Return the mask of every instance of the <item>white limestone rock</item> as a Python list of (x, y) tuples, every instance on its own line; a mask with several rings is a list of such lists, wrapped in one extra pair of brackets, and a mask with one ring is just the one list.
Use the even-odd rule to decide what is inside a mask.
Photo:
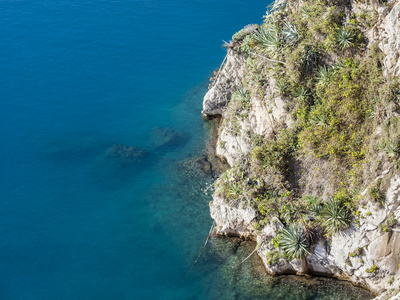
[(397, 0), (397, 2), (390, 11), (384, 18), (381, 23), (373, 28), (373, 34), (374, 40), (378, 41), (378, 45), (380, 49), (384, 52), (386, 56), (384, 60), (385, 71), (387, 75), (391, 75), (400, 76), (400, 62), (399, 58), (400, 54), (400, 4)]
[(206, 117), (210, 117), (221, 116), (225, 107), (228, 103), (230, 99), (232, 94), (235, 90), (236, 86), (240, 85), (244, 75), (245, 67), (245, 60), (244, 56), (238, 55), (235, 51), (230, 50), (227, 55), (226, 62), (223, 67), (214, 86), (208, 91), (204, 98), (202, 115)]
[(256, 233), (253, 227), (253, 222), (256, 218), (256, 212), (252, 208), (247, 206), (240, 202), (238, 202), (234, 205), (231, 205), (225, 202), (222, 198), (218, 197), (214, 197), (212, 202), (210, 202), (210, 209), (211, 217), (215, 220), (216, 224), (216, 233), (221, 235), (234, 236), (242, 236), (244, 237), (255, 236)]

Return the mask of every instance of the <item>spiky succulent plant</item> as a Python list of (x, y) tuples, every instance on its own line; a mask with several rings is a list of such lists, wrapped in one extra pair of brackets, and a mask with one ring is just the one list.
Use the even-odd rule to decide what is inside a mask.
[(319, 84), (325, 85), (323, 84), (325, 84), (329, 81), (330, 75), (329, 69), (325, 66), (320, 66), (318, 70), (316, 76), (317, 81), (318, 79)]
[(300, 37), (297, 30), (296, 26), (292, 24), (284, 22), (284, 28), (281, 33), (282, 36), (286, 43), (292, 46), (294, 45), (299, 41)]
[(306, 4), (302, 6), (300, 11), (301, 11), (302, 18), (305, 20), (310, 19), (312, 15), (312, 11), (310, 7)]
[(329, 202), (326, 204), (321, 213), (323, 220), (322, 224), (328, 234), (333, 234), (340, 230), (346, 228), (350, 223), (352, 219), (351, 215), (347, 209), (342, 204), (339, 200), (335, 198), (331, 198)]
[(335, 35), (337, 44), (340, 47), (338, 48), (345, 49), (350, 48), (353, 44), (354, 38), (353, 33), (350, 28), (345, 27), (341, 27), (341, 28), (337, 30)]
[(391, 141), (386, 145), (385, 150), (386, 153), (389, 158), (394, 158), (398, 156), (400, 151), (398, 144), (394, 142)]
[(277, 52), (281, 45), (281, 40), (279, 34), (279, 30), (275, 25), (271, 24), (264, 24), (264, 26), (260, 27), (258, 31), (254, 33), (254, 37), (257, 42), (262, 46), (264, 50), (270, 54), (274, 54)]
[(232, 97), (234, 99), (240, 101), (248, 101), (250, 96), (250, 92), (244, 87), (239, 87), (234, 93)]
[(279, 241), (279, 246), (290, 258), (295, 259), (293, 258), (300, 259), (306, 257), (310, 251), (304, 231), (302, 226), (292, 224), (283, 228), (278, 237)]
[(295, 96), (299, 101), (303, 102), (307, 102), (309, 98), (311, 95), (308, 89), (303, 86), (301, 86), (296, 90), (295, 95)]

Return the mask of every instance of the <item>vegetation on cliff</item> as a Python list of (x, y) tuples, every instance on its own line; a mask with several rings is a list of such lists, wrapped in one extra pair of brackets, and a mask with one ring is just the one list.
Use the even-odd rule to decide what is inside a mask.
[(258, 221), (254, 226), (258, 230), (270, 221), (275, 216), (286, 226), (275, 243), (290, 257), (297, 258), (307, 255), (309, 248), (322, 236), (328, 239), (333, 234), (348, 227), (352, 220), (356, 222), (361, 217), (356, 208), (369, 200), (381, 206), (384, 202), (384, 194), (389, 176), (373, 181), (385, 168), (394, 172), (399, 168), (400, 142), (400, 79), (384, 73), (383, 56), (377, 45), (368, 41), (366, 34), (371, 28), (378, 12), (365, 9), (357, 13), (352, 12), (350, 2), (345, 0), (306, 0), (301, 2), (277, 0), (271, 5), (262, 25), (249, 25), (234, 35), (228, 47), (247, 58), (245, 75), (242, 84), (232, 96), (225, 117), (234, 132), (240, 131), (240, 119), (246, 117), (251, 107), (250, 97), (259, 97), (266, 107), (268, 102), (264, 97), (267, 89), (276, 88), (282, 98), (291, 117), (291, 123), (277, 123), (270, 119), (270, 131), (267, 136), (251, 133), (252, 149), (249, 155), (244, 155), (238, 164), (222, 175), (215, 185), (215, 194), (232, 203), (237, 201), (246, 202), (258, 211)]

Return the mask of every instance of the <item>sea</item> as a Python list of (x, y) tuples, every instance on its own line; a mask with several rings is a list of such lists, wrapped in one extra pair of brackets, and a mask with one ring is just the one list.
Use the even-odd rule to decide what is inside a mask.
[(210, 139), (213, 123), (201, 118), (202, 101), (212, 72), (218, 68), (227, 51), (220, 46), (248, 23), (261, 23), (270, 2), (254, 0), (0, 0), (0, 300), (75, 299), (370, 299), (371, 294), (350, 284), (328, 279), (267, 275), (256, 255), (240, 264), (254, 249), (254, 242), (213, 236), (203, 248), (212, 223), (209, 213), (210, 187), (214, 179), (198, 164)]

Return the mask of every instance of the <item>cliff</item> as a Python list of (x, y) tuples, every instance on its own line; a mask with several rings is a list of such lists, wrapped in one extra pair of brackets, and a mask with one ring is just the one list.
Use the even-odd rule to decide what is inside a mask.
[(271, 5), (263, 25), (250, 25), (234, 35), (228, 46), (227, 57), (212, 86), (204, 98), (202, 115), (206, 117), (222, 117), (216, 147), (216, 155), (229, 164), (230, 168), (218, 178), (210, 208), (212, 218), (216, 221), (216, 234), (249, 237), (257, 240), (257, 251), (270, 274), (305, 273), (334, 277), (351, 281), (381, 295), (377, 299), (398, 299), (400, 282), (400, 163), (400, 2), (326, 1), (277, 1)]

